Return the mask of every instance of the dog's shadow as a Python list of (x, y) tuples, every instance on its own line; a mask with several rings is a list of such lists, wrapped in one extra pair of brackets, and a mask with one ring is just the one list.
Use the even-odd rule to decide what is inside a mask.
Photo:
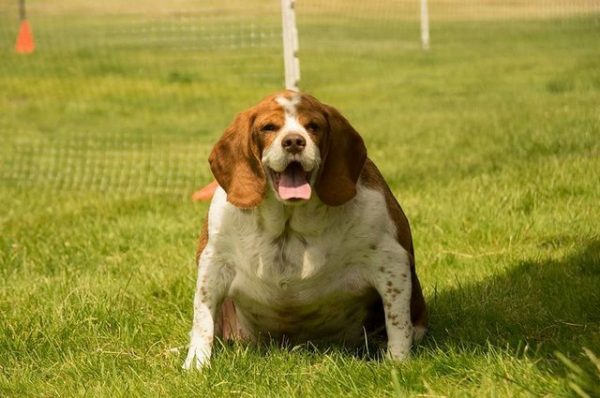
[[(518, 349), (527, 346), (532, 348), (531, 352), (546, 356), (558, 350), (567, 355), (580, 353), (583, 346), (600, 348), (600, 240), (592, 240), (583, 245), (579, 250), (559, 261), (530, 260), (521, 262), (509, 268), (509, 272), (488, 278), (476, 283), (462, 285), (439, 293), (429, 298), (431, 325), (429, 337), (424, 343), (424, 347), (435, 345), (439, 348), (461, 347), (465, 348), (484, 347), (490, 345), (500, 348)], [(552, 245), (560, 237), (541, 244)]]

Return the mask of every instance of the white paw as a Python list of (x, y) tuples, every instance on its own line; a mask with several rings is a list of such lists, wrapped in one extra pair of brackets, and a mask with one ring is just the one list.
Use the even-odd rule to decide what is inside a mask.
[(203, 344), (195, 344), (191, 343), (187, 356), (182, 366), (184, 370), (189, 370), (193, 368), (200, 370), (210, 364), (211, 348), (209, 345)]
[(395, 361), (406, 361), (409, 357), (412, 344), (413, 331), (412, 328), (406, 331), (403, 331), (401, 335), (397, 335), (392, 338), (389, 338), (388, 343), (388, 357)]
[(408, 349), (400, 349), (392, 347), (388, 347), (388, 358), (394, 361), (402, 362), (408, 360), (410, 356), (410, 350)]

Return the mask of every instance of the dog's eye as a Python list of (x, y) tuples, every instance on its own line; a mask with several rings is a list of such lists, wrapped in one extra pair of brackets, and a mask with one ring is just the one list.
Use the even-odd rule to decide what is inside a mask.
[(319, 126), (317, 123), (313, 122), (309, 122), (305, 127), (307, 131), (311, 132), (312, 133), (317, 133), (319, 130)]
[(278, 130), (278, 128), (275, 124), (271, 123), (269, 123), (265, 125), (261, 128), (261, 132), (262, 131), (270, 132)]

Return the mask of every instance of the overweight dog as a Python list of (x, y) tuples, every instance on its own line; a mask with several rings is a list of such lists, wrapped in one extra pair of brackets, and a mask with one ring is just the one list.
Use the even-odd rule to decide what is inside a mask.
[(218, 183), (200, 239), (198, 251), (198, 276), (194, 300), (194, 313), (190, 345), (184, 368), (200, 368), (209, 363), (215, 337), (255, 342), (265, 339), (281, 339), (292, 343), (313, 342), (331, 342), (354, 345), (364, 342), (365, 334), (386, 336), (389, 357), (398, 360), (408, 358), (412, 342), (421, 338), (427, 329), (427, 310), (415, 268), (413, 245), (408, 220), (374, 163), (369, 159), (361, 136), (337, 110), (306, 94), (285, 91), (267, 97), (255, 106), (239, 114), (226, 130), (209, 157), (210, 167)]

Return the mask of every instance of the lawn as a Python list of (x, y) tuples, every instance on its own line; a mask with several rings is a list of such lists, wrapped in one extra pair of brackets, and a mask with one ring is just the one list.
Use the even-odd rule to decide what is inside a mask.
[[(242, 345), (219, 345), (209, 370), (187, 373), (181, 370), (191, 323), (195, 277), (194, 254), (196, 238), (208, 206), (189, 201), (190, 192), (211, 179), (206, 160), (210, 148), (234, 114), (281, 87), (283, 80), (276, 12), (254, 28), (235, 20), (229, 25), (191, 13), (185, 19), (154, 16), (74, 15), (58, 12), (30, 16), (39, 48), (33, 56), (17, 56), (11, 52), (17, 28), (10, 10), (0, 9), (0, 396), (318, 396), (469, 396), (473, 397), (575, 396), (578, 389), (599, 395), (600, 373), (584, 349), (600, 354), (600, 15), (492, 20), (434, 20), (431, 52), (420, 51), (416, 22), (355, 16), (344, 22), (313, 10), (299, 19), (303, 88), (340, 109), (363, 135), (371, 158), (377, 163), (410, 219), (415, 241), (417, 266), (431, 314), (431, 331), (405, 364), (381, 360), (374, 345), (358, 353), (338, 347), (255, 348)], [(207, 31), (190, 29), (199, 18)]]

